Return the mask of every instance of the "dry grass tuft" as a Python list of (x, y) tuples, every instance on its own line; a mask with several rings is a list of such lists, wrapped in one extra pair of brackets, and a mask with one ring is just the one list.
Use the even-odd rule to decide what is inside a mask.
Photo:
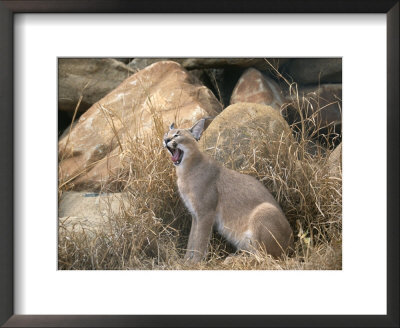
[[(120, 145), (120, 154), (123, 158), (123, 167), (110, 184), (103, 186), (103, 192), (108, 192), (111, 185), (116, 186), (126, 195), (128, 201), (122, 201), (118, 211), (108, 210), (106, 217), (106, 223), (103, 229), (68, 229), (60, 222), (58, 251), (59, 261), (59, 269), (65, 270), (126, 269), (137, 269), (262, 270), (297, 270), (301, 269), (318, 270), (336, 270), (342, 267), (341, 239), (342, 187), (341, 176), (330, 176), (327, 164), (327, 158), (332, 151), (335, 136), (324, 134), (324, 148), (314, 142), (322, 137), (318, 132), (324, 127), (320, 127), (314, 117), (304, 117), (304, 108), (308, 106), (309, 100), (298, 96), (296, 85), (288, 82), (288, 86), (294, 93), (293, 102), (289, 105), (297, 111), (302, 120), (291, 125), (296, 141), (292, 152), (271, 156), (267, 151), (268, 145), (262, 142), (254, 142), (255, 146), (240, 169), (241, 172), (255, 176), (266, 185), (280, 203), (295, 233), (295, 249), (294, 253), (282, 259), (277, 260), (261, 252), (255, 255), (235, 251), (224, 239), (214, 232), (207, 259), (197, 265), (188, 265), (182, 261), (188, 237), (191, 218), (179, 197), (174, 169), (167, 154), (162, 148), (163, 122), (155, 109), (153, 113), (154, 127), (153, 135), (144, 140), (131, 137), (124, 138)], [(63, 184), (60, 180), (60, 195), (63, 190), (68, 190), (68, 184)], [(316, 145), (314, 151), (310, 153), (310, 144)]]

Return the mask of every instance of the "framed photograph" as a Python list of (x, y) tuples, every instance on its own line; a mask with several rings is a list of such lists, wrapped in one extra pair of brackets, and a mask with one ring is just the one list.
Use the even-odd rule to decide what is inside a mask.
[(263, 326), (276, 327), (322, 326), (399, 326), (398, 247), (399, 98), (398, 93), (399, 1), (376, 2), (288, 1), (211, 3), (99, 1), (81, 3), (72, 1), (0, 1), (1, 125), (0, 191), (1, 217), (0, 323), (5, 327), (72, 326)]

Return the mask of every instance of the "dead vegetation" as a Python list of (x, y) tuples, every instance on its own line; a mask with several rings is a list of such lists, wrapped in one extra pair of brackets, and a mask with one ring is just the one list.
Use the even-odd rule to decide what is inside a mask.
[[(293, 151), (272, 156), (268, 154), (268, 145), (258, 142), (252, 153), (241, 166), (240, 171), (254, 176), (264, 183), (280, 203), (294, 231), (295, 237), (295, 251), (282, 259), (276, 260), (264, 253), (254, 255), (236, 251), (218, 234), (213, 234), (207, 259), (197, 265), (188, 265), (182, 261), (189, 233), (191, 218), (179, 197), (176, 183), (175, 170), (162, 146), (163, 122), (155, 109), (153, 113), (154, 129), (152, 135), (143, 140), (129, 137), (119, 140), (123, 166), (109, 184), (103, 186), (102, 192), (107, 192), (116, 186), (127, 196), (129, 205), (122, 201), (118, 211), (108, 210), (107, 223), (103, 230), (78, 229), (67, 229), (60, 221), (58, 252), (58, 262), (60, 270), (113, 270), (148, 269), (253, 270), (297, 270), (301, 269), (322, 270), (336, 270), (342, 268), (342, 184), (341, 175), (331, 175), (326, 164), (337, 137), (329, 127), (321, 127), (317, 118), (318, 108), (313, 109), (313, 115), (306, 116), (308, 106), (315, 103), (299, 95), (295, 84), (286, 81), (290, 92), (294, 95), (291, 102), (282, 109), (283, 114), (288, 107), (297, 112), (299, 120), (291, 125), (296, 140)], [(71, 187), (68, 183), (59, 180), (59, 194)]]

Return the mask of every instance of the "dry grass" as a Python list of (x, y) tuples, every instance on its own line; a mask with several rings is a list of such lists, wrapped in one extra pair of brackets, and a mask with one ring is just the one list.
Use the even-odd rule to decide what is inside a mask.
[[(342, 184), (341, 177), (330, 176), (326, 163), (328, 157), (333, 148), (332, 137), (325, 136), (326, 147), (316, 146), (317, 151), (310, 154), (309, 145), (315, 141), (320, 128), (314, 117), (304, 117), (305, 107), (309, 106), (309, 100), (298, 96), (295, 85), (287, 83), (295, 96), (290, 106), (300, 114), (301, 121), (292, 125), (296, 138), (295, 151), (271, 157), (266, 150), (268, 145), (258, 141), (246, 161), (239, 169), (244, 173), (255, 176), (264, 183), (280, 203), (295, 233), (295, 252), (278, 261), (263, 253), (252, 255), (235, 251), (224, 239), (215, 233), (213, 234), (207, 259), (199, 264), (187, 264), (182, 261), (188, 237), (191, 218), (179, 197), (177, 189), (175, 171), (167, 154), (162, 147), (163, 123), (154, 110), (154, 127), (153, 135), (143, 142), (134, 138), (128, 138), (120, 145), (124, 166), (112, 182), (112, 186), (118, 185), (128, 198), (129, 207), (122, 200), (119, 211), (109, 211), (107, 215), (107, 223), (102, 230), (81, 229), (72, 231), (60, 225), (58, 250), (59, 260), (59, 269), (65, 270), (120, 269), (190, 269), (279, 270), (283, 269), (296, 270), (301, 269), (324, 270), (341, 269), (342, 264), (341, 243)], [(102, 191), (107, 192), (110, 185), (105, 185)], [(63, 189), (69, 187), (61, 182)]]

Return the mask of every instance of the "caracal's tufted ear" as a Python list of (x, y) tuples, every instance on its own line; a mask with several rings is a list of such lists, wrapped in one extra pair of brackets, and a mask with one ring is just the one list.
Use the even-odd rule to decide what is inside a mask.
[(175, 129), (174, 128), (174, 123), (172, 123), (169, 128), (171, 130)]
[(209, 117), (205, 117), (207, 118), (203, 118), (196, 122), (189, 130), (189, 131), (192, 135), (197, 141), (199, 140), (204, 130), (206, 120), (212, 119)]

